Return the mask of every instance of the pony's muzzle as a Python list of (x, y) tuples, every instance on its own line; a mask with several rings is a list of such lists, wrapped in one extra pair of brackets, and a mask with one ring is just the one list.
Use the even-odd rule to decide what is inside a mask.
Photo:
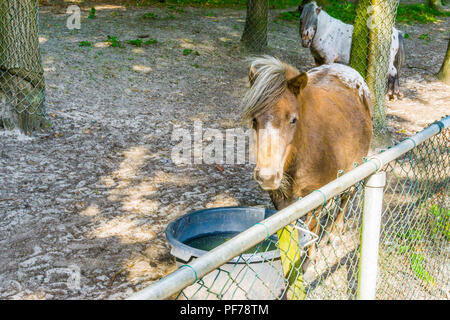
[(267, 190), (274, 190), (279, 188), (281, 181), (282, 176), (281, 171), (270, 168), (255, 168), (254, 175), (255, 180), (259, 183), (262, 189)]

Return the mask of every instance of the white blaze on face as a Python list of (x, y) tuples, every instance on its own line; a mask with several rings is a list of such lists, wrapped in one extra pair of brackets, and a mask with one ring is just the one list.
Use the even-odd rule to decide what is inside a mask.
[(257, 162), (257, 168), (261, 176), (275, 176), (281, 172), (283, 163), (284, 147), (280, 137), (280, 131), (278, 128), (274, 128), (271, 123), (268, 123), (267, 128), (258, 130), (258, 139)]

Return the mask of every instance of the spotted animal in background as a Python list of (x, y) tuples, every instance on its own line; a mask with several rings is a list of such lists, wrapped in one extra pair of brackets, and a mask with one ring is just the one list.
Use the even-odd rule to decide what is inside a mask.
[[(328, 14), (313, 1), (303, 6), (299, 6), (299, 11), (301, 12), (299, 28), (302, 46), (306, 48), (310, 48), (311, 53), (317, 65), (336, 63), (349, 64), (352, 40), (353, 26), (332, 17)], [(404, 36), (403, 32), (393, 27), (391, 46), (390, 50), (388, 80), (388, 95), (389, 99), (401, 96), (399, 89), (399, 72), (405, 60), (405, 55), (403, 42)]]

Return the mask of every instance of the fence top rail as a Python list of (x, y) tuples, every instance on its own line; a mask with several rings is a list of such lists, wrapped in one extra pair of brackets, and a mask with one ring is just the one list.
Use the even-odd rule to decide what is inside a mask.
[(312, 210), (323, 205), (326, 201), (338, 195), (356, 183), (381, 170), (383, 166), (411, 150), (424, 141), (439, 133), (450, 126), (450, 115), (438, 120), (425, 129), (411, 137), (407, 138), (398, 144), (387, 150), (370, 157), (361, 165), (336, 179), (287, 207), (243, 232), (226, 242), (198, 258), (190, 264), (182, 267), (151, 285), (135, 293), (127, 299), (131, 300), (146, 300), (165, 299), (171, 296), (200, 279), (207, 274), (257, 244), (284, 227), (302, 217)]

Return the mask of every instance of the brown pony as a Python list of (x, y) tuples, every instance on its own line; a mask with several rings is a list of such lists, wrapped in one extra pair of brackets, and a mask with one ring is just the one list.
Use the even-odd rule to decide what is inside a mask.
[[(340, 64), (323, 65), (302, 73), (292, 66), (270, 56), (263, 56), (252, 61), (249, 67), (249, 77), (250, 87), (243, 99), (243, 117), (256, 129), (256, 166), (254, 170), (254, 178), (264, 190), (268, 190), (275, 207), (279, 210), (335, 179), (339, 170), (351, 170), (354, 163), (360, 161), (368, 152), (372, 135), (372, 107), (369, 89), (361, 76), (353, 68)], [(305, 221), (312, 232), (317, 233), (319, 229), (318, 217), (313, 217), (310, 212)], [(335, 221), (332, 233), (338, 228), (342, 231), (345, 207), (341, 205), (341, 209)], [(343, 199), (342, 203), (348, 202)]]

